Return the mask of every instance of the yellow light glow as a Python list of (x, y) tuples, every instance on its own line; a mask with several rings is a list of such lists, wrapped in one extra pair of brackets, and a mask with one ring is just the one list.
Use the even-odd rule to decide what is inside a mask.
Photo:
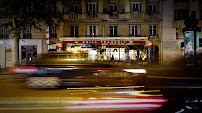
[(65, 59), (63, 60), (72, 61), (78, 61), (78, 59)]
[(150, 94), (144, 94), (142, 93), (153, 92), (158, 92), (161, 90), (151, 90), (147, 91), (141, 90), (143, 91), (131, 91), (119, 92), (116, 93), (126, 93), (131, 95), (140, 96), (145, 96), (143, 97), (152, 96), (164, 96), (161, 94), (155, 94), (157, 95), (153, 94), (152, 95)]

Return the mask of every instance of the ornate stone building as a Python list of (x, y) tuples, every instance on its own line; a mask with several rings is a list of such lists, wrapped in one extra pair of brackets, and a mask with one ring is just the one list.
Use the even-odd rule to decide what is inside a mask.
[[(127, 54), (131, 57), (131, 60), (137, 60), (141, 59), (150, 60), (154, 62), (161, 62), (162, 53), (161, 44), (162, 34), (161, 27), (162, 17), (161, 0), (75, 0), (63, 3), (58, 1), (58, 12), (61, 12), (59, 18), (55, 18), (56, 22), (58, 22), (59, 27), (54, 29), (50, 36), (56, 36), (50, 39), (51, 43), (50, 47), (58, 50), (71, 51), (70, 49), (74, 47), (78, 50), (83, 51), (80, 49), (91, 46), (95, 47), (94, 55), (98, 55), (98, 59), (101, 59), (102, 55), (106, 55), (108, 61), (113, 55), (116, 60), (125, 60), (124, 56)], [(146, 55), (141, 55), (144, 53)]]

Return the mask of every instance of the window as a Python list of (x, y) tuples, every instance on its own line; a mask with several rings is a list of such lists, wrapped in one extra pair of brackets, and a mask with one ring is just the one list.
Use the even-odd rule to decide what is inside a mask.
[(87, 11), (90, 12), (97, 13), (98, 11), (98, 3), (88, 3), (87, 7)]
[(155, 4), (150, 4), (149, 7), (149, 12), (157, 12), (157, 5)]
[[(4, 26), (1, 26), (0, 29), (0, 38), (9, 38), (9, 36), (8, 31), (9, 31), (8, 27)], [(2, 23), (4, 23), (0, 21), (0, 26), (1, 24)]]
[(142, 11), (142, 7), (141, 2), (132, 2), (131, 5), (131, 12), (138, 11), (140, 13)]
[(110, 7), (110, 12), (118, 12), (118, 8), (117, 4), (111, 4)]
[(98, 25), (87, 25), (87, 36), (94, 37), (98, 36)]
[(177, 9), (179, 10), (175, 10), (174, 13), (174, 19), (177, 20), (184, 20), (189, 17), (189, 10), (187, 9)]
[(176, 38), (184, 38), (183, 31), (182, 33), (182, 28), (176, 28)]
[(110, 37), (114, 37), (118, 36), (118, 26), (116, 25), (110, 25)]
[(76, 37), (74, 36), (78, 36), (78, 26), (76, 25), (72, 25), (71, 28), (71, 36)]
[(150, 25), (149, 28), (149, 32), (150, 34), (148, 35), (152, 36), (156, 36), (157, 34), (157, 25)]
[(130, 32), (130, 36), (140, 36), (141, 34), (140, 33), (141, 29), (140, 26), (142, 25), (130, 25), (129, 27), (130, 31), (128, 32)]
[(98, 3), (88, 3), (87, 8), (88, 18), (98, 18), (98, 13), (97, 15), (98, 11)]

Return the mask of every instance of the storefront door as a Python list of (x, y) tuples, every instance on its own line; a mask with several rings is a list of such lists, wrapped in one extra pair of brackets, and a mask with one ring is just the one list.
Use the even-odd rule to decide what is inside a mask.
[(6, 48), (5, 53), (6, 63), (5, 61), (6, 67), (11, 67), (12, 66), (12, 62), (11, 58), (12, 60), (11, 51), (11, 46), (6, 46), (5, 50)]

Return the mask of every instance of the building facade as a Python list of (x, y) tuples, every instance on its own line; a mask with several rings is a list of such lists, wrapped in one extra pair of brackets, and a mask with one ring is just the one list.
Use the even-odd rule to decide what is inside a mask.
[[(42, 31), (31, 28), (28, 28), (22, 31), (20, 37), (18, 44), (19, 44), (18, 54), (19, 58), (17, 64), (18, 65), (26, 65), (35, 61), (36, 61), (40, 54), (48, 52), (48, 46), (46, 34), (49, 33), (45, 30), (49, 28), (48, 27), (44, 25), (42, 27)], [(2, 26), (0, 29), (0, 68), (13, 67), (15, 64), (15, 51), (14, 44), (15, 42), (13, 33), (8, 34), (9, 29), (10, 31), (11, 26)], [(6, 21), (10, 21), (12, 20), (0, 18), (0, 25), (3, 25)]]
[(66, 51), (85, 52), (89, 54), (89, 59), (94, 60), (110, 60), (113, 56), (115, 60), (123, 61), (127, 59), (126, 56), (130, 56), (130, 60), (136, 60), (134, 61), (143, 60), (149, 60), (155, 62), (160, 62), (162, 57), (161, 46), (161, 24), (162, 20), (161, 15), (162, 12), (161, 7), (161, 0), (77, 0), (65, 3), (58, 2), (57, 6), (61, 16), (55, 21), (59, 24), (59, 29), (54, 30), (54, 27), (50, 36), (55, 36), (55, 38), (50, 38), (51, 43), (49, 46), (50, 49), (54, 49)]
[[(190, 17), (191, 15), (196, 16), (196, 18), (199, 22), (198, 27), (202, 28), (202, 23), (201, 19), (202, 15), (202, 1), (200, 0), (164, 0), (162, 7), (163, 7), (162, 30), (162, 35), (163, 41), (162, 45), (163, 51), (162, 56), (163, 54), (163, 63), (167, 64), (179, 58), (184, 57), (184, 34), (182, 31), (183, 28), (185, 28), (184, 22), (186, 18)], [(199, 34), (199, 51), (201, 51), (202, 49), (202, 44), (201, 46), (202, 40), (202, 34), (200, 31)]]
[[(202, 11), (201, 7), (202, 3), (200, 0), (80, 0), (68, 1), (70, 0), (62, 2), (58, 0), (57, 5), (57, 14), (52, 17), (57, 25), (49, 27), (42, 25), (43, 31), (39, 31), (32, 28), (28, 28), (21, 33), (21, 38), (19, 41), (19, 61), (20, 65), (25, 65), (31, 61), (29, 60), (37, 59), (40, 54), (50, 51), (80, 52), (88, 54), (89, 60), (111, 60), (124, 61), (129, 59), (133, 61), (149, 61), (155, 63), (162, 63), (166, 64), (183, 57), (184, 49), (184, 35), (182, 31), (184, 27), (184, 20), (194, 14), (199, 21), (198, 27), (202, 27), (201, 19), (202, 15)], [(6, 32), (8, 28), (1, 27), (0, 31), (1, 37), (0, 43), (1, 55), (1, 63), (2, 67), (8, 67), (13, 66), (13, 39), (13, 35)], [(201, 52), (202, 46), (201, 33), (199, 33), (199, 38), (200, 42), (199, 49)], [(10, 20), (1, 19), (1, 23)], [(7, 61), (6, 59), (12, 59)]]

